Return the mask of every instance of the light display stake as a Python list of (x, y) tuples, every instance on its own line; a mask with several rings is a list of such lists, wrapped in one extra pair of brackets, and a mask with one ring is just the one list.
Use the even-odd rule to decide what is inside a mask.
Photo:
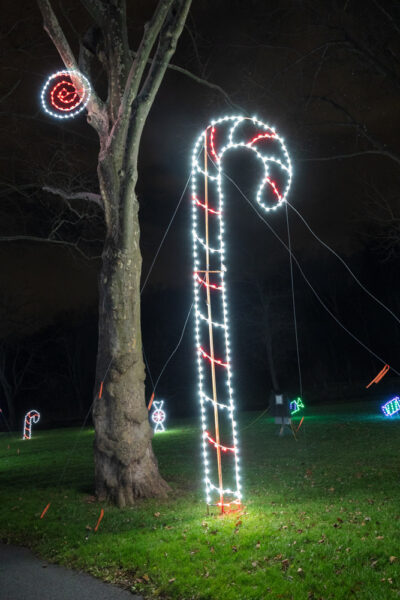
[(300, 410), (305, 408), (302, 400), (299, 396), (298, 398), (290, 402), (289, 408), (290, 408), (291, 415), (293, 415), (299, 412)]
[(400, 412), (400, 397), (396, 396), (386, 403), (380, 407), (386, 417), (391, 417), (396, 414)]
[(32, 423), (36, 424), (39, 422), (40, 418), (40, 413), (36, 410), (30, 410), (25, 416), (24, 420), (23, 439), (31, 439), (31, 435)]
[[(284, 141), (273, 128), (254, 117), (228, 116), (212, 122), (199, 136), (194, 146), (192, 160), (192, 229), (194, 264), (195, 331), (198, 371), (198, 381), (202, 423), (202, 443), (204, 463), (206, 500), (208, 505), (217, 505), (222, 512), (240, 507), (242, 498), (240, 479), (239, 454), (232, 379), (232, 367), (229, 336), (229, 327), (224, 234), (225, 220), (224, 212), (225, 200), (223, 191), (224, 179), (223, 165), (225, 153), (235, 149), (252, 154), (259, 168), (260, 178), (256, 186), (255, 201), (266, 211), (275, 210), (285, 202), (290, 187), (292, 174), (291, 163)], [(228, 483), (229, 487), (224, 487), (223, 480)]]
[(43, 109), (46, 113), (56, 118), (62, 119), (73, 118), (83, 111), (89, 101), (91, 93), (91, 87), (89, 81), (83, 74), (78, 71), (70, 70), (64, 70), (53, 74), (48, 79), (42, 89), (41, 96), (41, 101)]
[(166, 414), (162, 407), (165, 401), (154, 401), (153, 404), (154, 410), (151, 416), (152, 421), (154, 422), (156, 426), (154, 430), (155, 433), (165, 431), (164, 423), (166, 418)]
[(376, 384), (380, 382), (383, 377), (387, 374), (390, 369), (390, 367), (387, 363), (376, 376), (366, 387), (367, 390), (372, 384)]

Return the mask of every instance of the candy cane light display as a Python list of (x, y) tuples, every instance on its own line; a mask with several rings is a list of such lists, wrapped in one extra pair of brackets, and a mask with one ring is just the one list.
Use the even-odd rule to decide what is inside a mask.
[(30, 410), (25, 416), (24, 420), (23, 439), (31, 439), (31, 437), (32, 423), (36, 424), (39, 422), (40, 418), (40, 413), (36, 410)]
[(192, 159), (192, 193), (193, 215), (192, 227), (194, 263), (195, 333), (198, 368), (199, 396), (201, 408), (206, 500), (208, 505), (217, 505), (223, 513), (240, 507), (242, 497), (240, 479), (239, 454), (235, 413), (229, 333), (228, 303), (225, 279), (226, 275), (224, 233), (224, 156), (232, 150), (252, 153), (261, 176), (255, 187), (255, 201), (266, 211), (275, 210), (285, 202), (290, 187), (292, 172), (290, 159), (283, 140), (273, 128), (257, 119), (238, 116), (229, 116), (212, 122), (200, 135), (195, 144)]
[(83, 111), (89, 101), (91, 93), (91, 87), (89, 81), (83, 74), (78, 71), (70, 70), (64, 70), (53, 74), (48, 79), (42, 89), (41, 96), (42, 107), (47, 114), (60, 119), (73, 118)]

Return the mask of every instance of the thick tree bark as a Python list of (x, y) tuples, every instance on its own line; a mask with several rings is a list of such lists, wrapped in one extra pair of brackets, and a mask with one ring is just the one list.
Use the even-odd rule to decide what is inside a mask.
[(162, 495), (169, 489), (158, 473), (157, 462), (151, 447), (152, 430), (149, 424), (144, 395), (144, 368), (141, 351), (139, 285), (141, 259), (138, 247), (132, 253), (119, 250), (113, 244), (108, 242), (103, 252), (103, 265), (100, 276), (99, 346), (97, 369), (98, 390), (105, 375), (101, 398), (96, 399), (93, 411), (95, 430), (95, 471), (96, 491), (100, 500), (109, 500), (121, 507), (132, 504), (135, 498)]
[[(129, 203), (133, 210), (132, 218), (122, 227), (119, 223), (121, 216), (115, 210), (110, 213), (109, 229), (110, 233), (105, 242), (99, 285), (99, 340), (96, 378), (98, 391), (103, 381), (101, 398), (95, 400), (93, 415), (95, 430), (95, 470), (96, 492), (99, 500), (109, 500), (121, 507), (133, 504), (135, 498), (165, 495), (169, 488), (159, 474), (151, 443), (153, 433), (149, 423), (144, 394), (145, 371), (143, 363), (140, 318), (140, 278), (142, 261), (139, 243), (138, 201), (134, 194)], [(122, 172), (107, 160), (99, 166), (99, 176), (108, 206), (120, 206), (120, 201), (111, 197), (124, 188), (123, 181), (116, 183), (112, 173)], [(122, 235), (126, 227), (130, 234)]]

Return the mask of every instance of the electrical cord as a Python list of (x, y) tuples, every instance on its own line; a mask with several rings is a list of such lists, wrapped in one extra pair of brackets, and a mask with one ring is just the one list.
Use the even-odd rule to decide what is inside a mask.
[(192, 176), (192, 174), (190, 174), (187, 180), (179, 200), (168, 225), (165, 231), (161, 241), (155, 255), (151, 265), (149, 269), (142, 287), (139, 294), (142, 294), (156, 261), (170, 228), (178, 211), (187, 189), (189, 183)]
[(365, 287), (353, 272), (341, 256), (326, 243), (316, 234), (308, 223), (298, 210), (287, 201), (286, 203), (297, 215), (302, 221), (306, 227), (317, 241), (322, 245), (338, 259), (343, 265), (356, 282), (367, 295), (368, 295), (383, 308), (400, 324), (400, 318), (387, 306)]
[[(345, 331), (368, 352), (383, 364), (387, 364), (387, 362), (374, 352), (346, 327), (327, 306), (312, 285), (306, 276), (293, 252), (292, 253), (293, 261), (294, 261), (300, 273), (318, 301), (342, 329)], [(257, 209), (232, 178), (225, 174), (225, 178), (226, 176), (238, 190), (243, 197), (248, 203), (257, 215), (267, 226), (273, 234), (289, 253), (290, 252), (289, 248), (272, 227), (263, 217), (258, 211)], [(399, 372), (391, 366), (392, 371), (397, 375), (400, 376)]]
[(290, 264), (291, 287), (293, 312), (295, 335), (298, 367), (300, 395), (302, 398), (303, 394), (302, 378), (299, 346), (297, 320), (296, 307), (294, 287), (293, 264), (293, 259), (291, 247), (291, 240), (289, 222), (289, 217), (287, 207), (285, 205), (286, 221), (287, 227), (288, 245)]

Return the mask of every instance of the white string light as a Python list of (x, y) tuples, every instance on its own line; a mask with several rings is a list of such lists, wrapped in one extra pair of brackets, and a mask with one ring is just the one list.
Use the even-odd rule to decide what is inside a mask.
[[(290, 188), (292, 175), (291, 162), (284, 141), (273, 128), (254, 117), (250, 119), (242, 116), (228, 116), (211, 123), (199, 136), (194, 146), (192, 158), (192, 225), (194, 276), (195, 334), (198, 370), (198, 381), (202, 426), (202, 443), (205, 479), (206, 503), (227, 506), (240, 504), (242, 496), (240, 480), (239, 455), (232, 380), (227, 293), (224, 275), (226, 271), (224, 235), (224, 196), (222, 188), (224, 154), (232, 149), (250, 150), (264, 169), (261, 181), (256, 187), (255, 201), (266, 211), (274, 211), (284, 203)], [(216, 448), (223, 451), (221, 456), (229, 455), (234, 462), (233, 473), (236, 488), (216, 486), (210, 476), (210, 466), (214, 460)], [(228, 414), (231, 422), (230, 442), (218, 443), (209, 433), (211, 424), (206, 409), (207, 404)], [(220, 403), (206, 393), (206, 363), (223, 371), (219, 376), (226, 380), (223, 395), (227, 397), (228, 403)], [(214, 321), (200, 312), (199, 303), (205, 292), (213, 295), (213, 303), (222, 315), (223, 322)], [(210, 328), (222, 328), (224, 333), (220, 351), (223, 358), (216, 358), (207, 348), (207, 334)], [(218, 248), (210, 247), (201, 236), (199, 214), (203, 214), (207, 212), (207, 220), (220, 242)], [(282, 190), (271, 174), (271, 164), (279, 170), (285, 183)], [(205, 258), (209, 253), (220, 263), (215, 271), (208, 270)], [(204, 179), (208, 191), (206, 200), (197, 184), (199, 176)], [(207, 165), (203, 168), (199, 161), (203, 150), (210, 159), (210, 173)], [(224, 464), (224, 473), (233, 467)], [(212, 193), (212, 202), (208, 206), (208, 196)], [(220, 499), (227, 496), (230, 501), (226, 503)], [(249, 136), (248, 128), (254, 132)], [(269, 202), (264, 201), (267, 194)]]
[(203, 393), (204, 394), (201, 394), (204, 401), (212, 403), (212, 404), (217, 406), (222, 409), (232, 410), (232, 407), (229, 405), (217, 402)]
[[(210, 323), (210, 320), (204, 315), (199, 311), (197, 311), (197, 316), (208, 323)], [(225, 328), (226, 327), (224, 323), (220, 323), (215, 321), (211, 321), (211, 324), (215, 327)]]

